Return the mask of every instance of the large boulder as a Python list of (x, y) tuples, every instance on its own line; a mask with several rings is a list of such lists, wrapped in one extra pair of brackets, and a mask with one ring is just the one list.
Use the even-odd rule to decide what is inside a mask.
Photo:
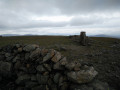
[(79, 84), (91, 82), (95, 77), (98, 73), (99, 72), (95, 71), (93, 67), (87, 67), (86, 69), (77, 71), (71, 71), (67, 73), (68, 78), (72, 81)]

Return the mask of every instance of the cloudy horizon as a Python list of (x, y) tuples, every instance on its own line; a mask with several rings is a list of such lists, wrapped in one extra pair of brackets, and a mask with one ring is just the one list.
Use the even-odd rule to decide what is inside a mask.
[(68, 35), (79, 34), (81, 30), (82, 31), (86, 31), (88, 35), (104, 34), (109, 35), (116, 36), (120, 36), (120, 0), (0, 0), (0, 34), (21, 34), (19, 35), (27, 34), (46, 35)]

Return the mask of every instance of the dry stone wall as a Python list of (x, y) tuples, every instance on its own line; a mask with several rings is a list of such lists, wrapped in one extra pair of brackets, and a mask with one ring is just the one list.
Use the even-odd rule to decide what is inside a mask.
[[(17, 44), (13, 45), (10, 45), (0, 48), (0, 90), (80, 90), (75, 87), (70, 87), (73, 85), (78, 85), (89, 83), (93, 80), (98, 73), (92, 66), (82, 65), (81, 64), (79, 61), (74, 61), (70, 62), (59, 52), (53, 49), (49, 49), (41, 48), (37, 45), (26, 45)], [(79, 89), (82, 90), (86, 90), (84, 89)], [(94, 90), (93, 89), (90, 89), (90, 90)], [(98, 89), (94, 89), (95, 90), (97, 90)]]

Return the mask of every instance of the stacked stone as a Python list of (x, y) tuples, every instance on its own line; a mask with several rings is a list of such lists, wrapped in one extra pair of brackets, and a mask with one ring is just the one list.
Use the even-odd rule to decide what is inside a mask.
[(80, 62), (76, 61), (69, 62), (66, 58), (67, 57), (62, 56), (61, 53), (56, 51), (57, 50), (41, 48), (37, 45), (24, 45), (16, 44), (14, 45), (9, 45), (2, 48), (0, 48), (0, 89), (3, 90), (9, 89), (10, 90), (66, 90), (70, 89), (69, 85), (76, 84), (82, 84), (91, 82), (98, 73), (94, 69), (93, 67), (90, 67), (86, 65), (81, 65)]
[(86, 45), (90, 45), (89, 40), (90, 39), (86, 36), (86, 32), (81, 32), (80, 35), (79, 41), (81, 45), (86, 46)]

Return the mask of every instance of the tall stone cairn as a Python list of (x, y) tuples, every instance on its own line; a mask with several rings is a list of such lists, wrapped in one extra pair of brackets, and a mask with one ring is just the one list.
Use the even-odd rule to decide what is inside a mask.
[(85, 45), (84, 46), (88, 45), (88, 37), (86, 36), (86, 32), (81, 32), (80, 35), (80, 39), (79, 40), (81, 41), (79, 41), (81, 45)]

